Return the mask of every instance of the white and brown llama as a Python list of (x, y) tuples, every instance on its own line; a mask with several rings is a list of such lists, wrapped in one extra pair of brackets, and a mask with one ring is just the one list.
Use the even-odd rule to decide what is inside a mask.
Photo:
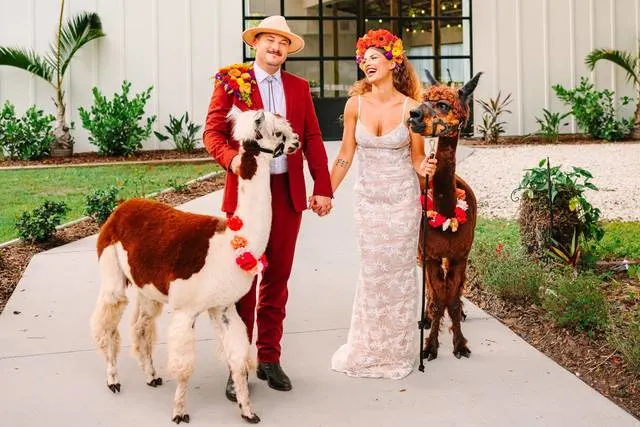
[(98, 349), (107, 359), (107, 387), (116, 394), (121, 388), (116, 365), (120, 342), (118, 326), (128, 301), (124, 291), (129, 283), (137, 288), (137, 300), (132, 319), (132, 350), (144, 372), (147, 384), (153, 387), (163, 384), (157, 375), (151, 358), (156, 337), (155, 322), (166, 302), (173, 312), (168, 333), (168, 370), (177, 381), (172, 418), (175, 423), (189, 422), (186, 406), (187, 383), (194, 369), (195, 353), (195, 319), (206, 310), (213, 323), (234, 382), (242, 418), (251, 423), (261, 421), (251, 408), (246, 374), (250, 366), (249, 345), (245, 325), (237, 313), (235, 303), (248, 292), (255, 275), (264, 267), (263, 255), (269, 236), (272, 216), (269, 163), (273, 157), (295, 151), (299, 145), (297, 136), (285, 119), (268, 112), (251, 110), (244, 112), (234, 109), (228, 115), (234, 122), (234, 138), (240, 142), (241, 163), (239, 172), (238, 203), (235, 216), (229, 219), (183, 212), (161, 203), (138, 199), (126, 201), (117, 208), (100, 230), (97, 246), (99, 260), (100, 290), (96, 306), (91, 319), (91, 329)]

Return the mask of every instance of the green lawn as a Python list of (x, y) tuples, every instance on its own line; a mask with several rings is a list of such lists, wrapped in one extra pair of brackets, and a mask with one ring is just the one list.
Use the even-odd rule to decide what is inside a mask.
[(46, 200), (64, 201), (71, 208), (63, 222), (84, 216), (85, 196), (96, 190), (113, 185), (123, 186), (120, 195), (125, 198), (144, 195), (167, 188), (171, 179), (180, 184), (218, 170), (217, 164), (207, 163), (205, 164), (169, 164), (152, 166), (144, 165), (129, 165), (41, 169), (0, 171), (0, 243), (18, 237), (14, 224), (16, 219), (23, 211), (31, 210)]
[[(599, 259), (621, 259), (625, 257), (628, 259), (640, 259), (640, 221), (625, 222), (615, 221), (605, 221), (603, 224), (605, 234), (602, 240), (591, 248), (593, 255)], [(481, 242), (493, 246), (503, 243), (507, 247), (514, 247), (520, 244), (518, 226), (516, 221), (512, 221), (495, 219), (486, 219), (480, 218), (476, 227), (476, 242)]]

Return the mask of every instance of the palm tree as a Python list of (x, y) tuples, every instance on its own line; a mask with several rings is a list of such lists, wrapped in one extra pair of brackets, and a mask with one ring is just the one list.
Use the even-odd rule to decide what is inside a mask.
[(595, 49), (587, 55), (585, 62), (590, 70), (594, 70), (596, 63), (600, 60), (608, 60), (621, 67), (627, 74), (627, 81), (632, 81), (637, 93), (637, 100), (636, 109), (634, 115), (634, 127), (631, 135), (633, 139), (640, 139), (640, 51), (636, 57), (629, 52), (609, 49)]
[(72, 17), (63, 24), (64, 0), (62, 0), (61, 4), (56, 43), (50, 45), (50, 50), (46, 55), (42, 56), (32, 50), (0, 46), (0, 65), (13, 66), (27, 71), (47, 81), (55, 89), (56, 122), (54, 133), (55, 138), (54, 148), (71, 153), (73, 142), (65, 116), (66, 105), (64, 100), (63, 79), (66, 72), (74, 55), (82, 46), (95, 39), (105, 36), (99, 16), (95, 13), (82, 12)]

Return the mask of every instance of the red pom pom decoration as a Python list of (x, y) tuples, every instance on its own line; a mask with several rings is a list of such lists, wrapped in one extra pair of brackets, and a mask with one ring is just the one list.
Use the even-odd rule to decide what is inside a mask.
[(238, 217), (237, 216), (233, 216), (227, 220), (227, 225), (231, 230), (236, 231), (240, 230), (242, 228), (243, 224), (242, 220)]

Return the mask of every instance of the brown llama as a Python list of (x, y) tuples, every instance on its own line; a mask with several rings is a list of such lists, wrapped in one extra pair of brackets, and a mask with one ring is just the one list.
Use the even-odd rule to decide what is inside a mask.
[(246, 329), (235, 308), (235, 303), (248, 292), (255, 276), (264, 266), (263, 254), (270, 234), (272, 214), (269, 165), (272, 158), (282, 154), (295, 152), (299, 145), (297, 136), (285, 119), (267, 112), (250, 110), (242, 113), (234, 109), (228, 114), (234, 121), (234, 138), (240, 141), (239, 196), (235, 216), (228, 219), (183, 212), (164, 204), (148, 200), (137, 199), (126, 201), (117, 208), (101, 228), (97, 243), (100, 277), (100, 291), (91, 322), (94, 341), (107, 362), (107, 386), (113, 393), (120, 392), (121, 387), (116, 365), (120, 342), (118, 326), (127, 303), (125, 288), (130, 284), (136, 289), (137, 301), (132, 320), (132, 350), (145, 374), (147, 384), (155, 388), (163, 383), (153, 366), (152, 355), (156, 333), (155, 322), (166, 302), (173, 312), (168, 333), (168, 370), (177, 381), (174, 399), (172, 420), (177, 423), (191, 421), (186, 409), (187, 383), (194, 370), (195, 354), (195, 320), (202, 313), (207, 312), (212, 321), (234, 382), (242, 418), (253, 424), (261, 421), (250, 407), (247, 375), (250, 364), (249, 345)]
[[(436, 359), (439, 345), (438, 338), (441, 320), (446, 309), (452, 321), (453, 341), (453, 354), (458, 358), (467, 357), (471, 354), (461, 330), (461, 320), (464, 315), (461, 298), (466, 278), (467, 259), (472, 246), (476, 221), (477, 206), (475, 196), (470, 186), (455, 174), (457, 145), (460, 131), (468, 119), (470, 97), (478, 82), (481, 73), (477, 74), (460, 89), (439, 84), (427, 70), (426, 73), (431, 86), (425, 90), (422, 104), (410, 112), (409, 124), (414, 132), (430, 137), (439, 137), (435, 155), (438, 162), (431, 184), (431, 189), (428, 199), (427, 215), (429, 223), (426, 246), (426, 269), (428, 293), (428, 305), (425, 315), (425, 326), (431, 330), (423, 348), (423, 355), (428, 361)], [(418, 248), (418, 260), (422, 261), (422, 248), (424, 232), (421, 228)]]

